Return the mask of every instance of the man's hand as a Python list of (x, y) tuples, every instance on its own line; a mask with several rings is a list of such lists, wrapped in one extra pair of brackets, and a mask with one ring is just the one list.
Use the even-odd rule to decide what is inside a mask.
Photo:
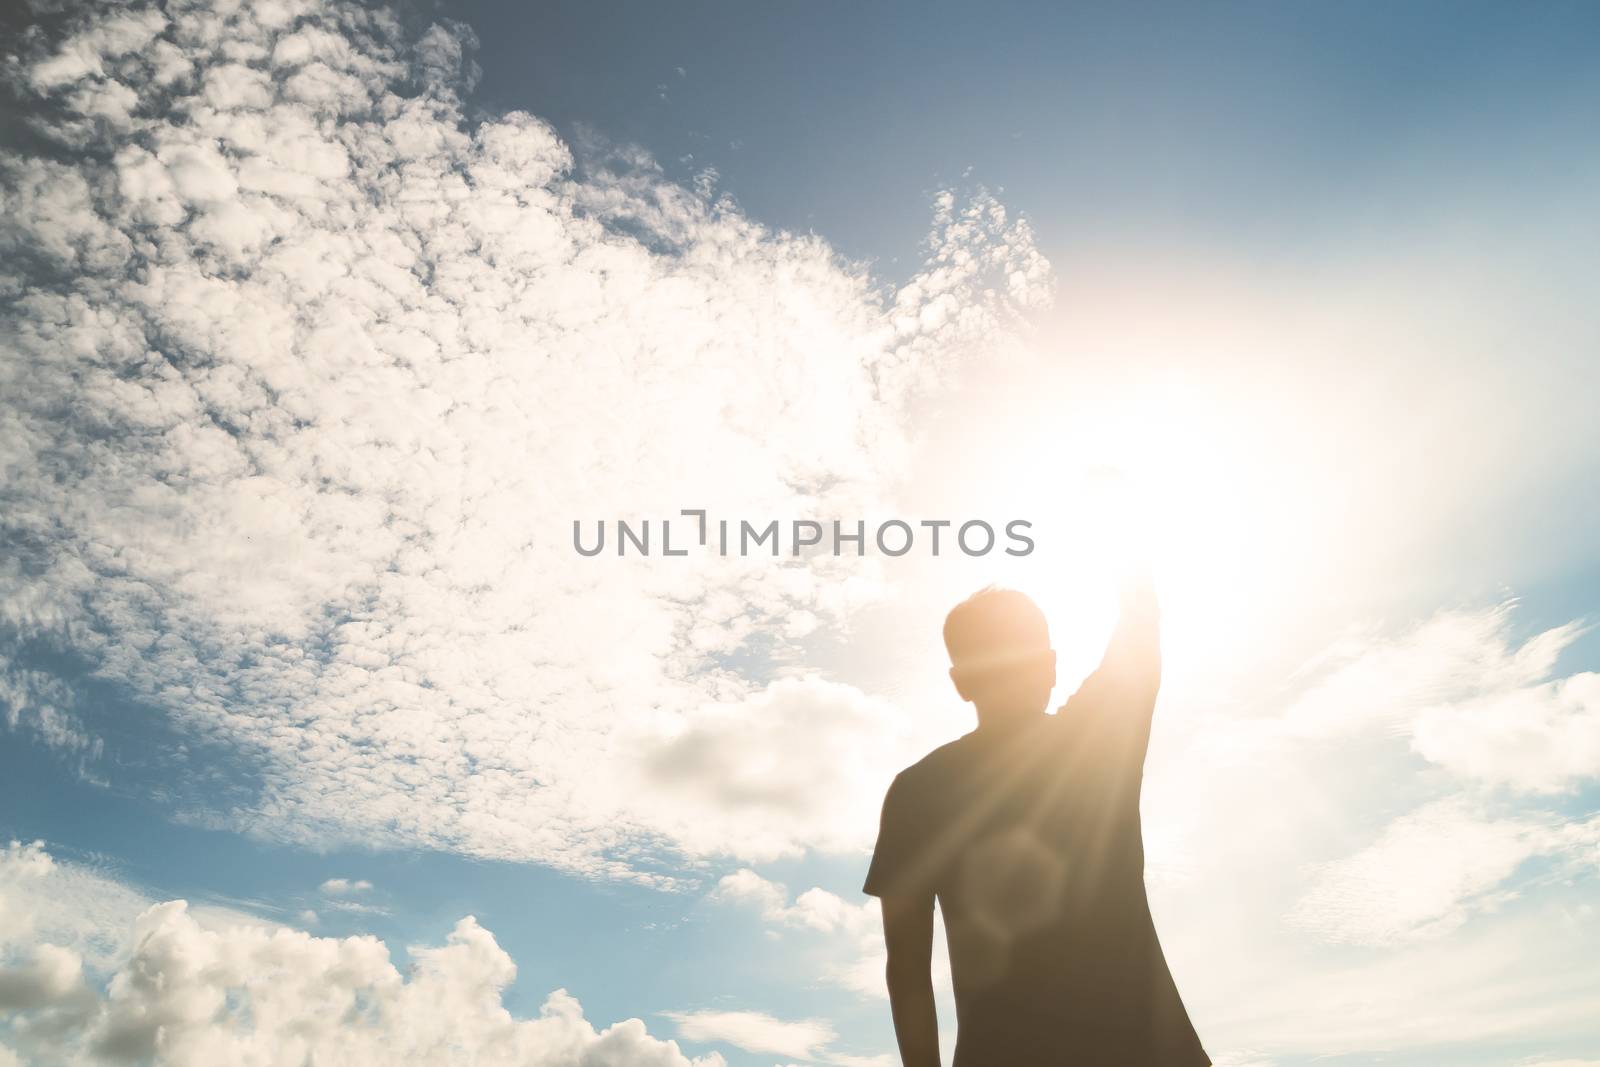
[(932, 896), (885, 895), (881, 901), (888, 960), (886, 977), (897, 1041), (904, 1067), (940, 1067), (938, 1027), (931, 975), (934, 905)]
[(1099, 466), (1088, 469), (1085, 476), (1084, 504), (1098, 519), (1105, 560), (1115, 579), (1126, 608), (1130, 598), (1130, 590), (1150, 587), (1152, 517), (1148, 501), (1136, 483), (1121, 469), (1111, 466)]

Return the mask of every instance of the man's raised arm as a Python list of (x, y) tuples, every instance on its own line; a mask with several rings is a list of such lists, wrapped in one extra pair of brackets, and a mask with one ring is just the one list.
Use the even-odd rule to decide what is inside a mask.
[(1155, 700), (1160, 685), (1161, 667), (1158, 606), (1148, 569), (1139, 568), (1125, 575), (1120, 582), (1121, 616), (1100, 664), (1057, 712), (1072, 719), (1103, 741), (1107, 747), (1103, 754), (1121, 767), (1141, 769), (1148, 745)]

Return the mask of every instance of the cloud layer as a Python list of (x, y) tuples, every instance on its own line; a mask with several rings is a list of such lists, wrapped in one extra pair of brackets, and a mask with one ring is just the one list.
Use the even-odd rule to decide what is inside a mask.
[[(841, 623), (877, 589), (873, 560), (579, 559), (569, 547), (572, 520), (662, 517), (695, 506), (733, 518), (852, 517), (884, 509), (903, 468), (915, 406), (977, 351), (1005, 350), (1027, 311), (1049, 299), (1050, 275), (1026, 228), (989, 197), (938, 197), (924, 270), (891, 292), (814, 237), (768, 231), (706, 188), (686, 189), (625, 148), (580, 161), (547, 124), (524, 112), (469, 123), (459, 96), (470, 73), (470, 34), (437, 25), (414, 31), (385, 10), (318, 0), (218, 3), (87, 7), (55, 36), (31, 30), (4, 71), (40, 149), (4, 155), (1, 291), (9, 326), (0, 373), (0, 520), (15, 552), (0, 567), (0, 648), (62, 650), (194, 744), (220, 744), (240, 773), (183, 803), (197, 816), (273, 837), (420, 844), (616, 875), (641, 875), (643, 848), (759, 856), (862, 842), (883, 768), (831, 772), (793, 747), (795, 715), (846, 725), (875, 754), (892, 748), (900, 727), (885, 708), (833, 686), (765, 684), (817, 622)], [(95, 731), (13, 685), (11, 721), (82, 749)], [(815, 771), (749, 792), (749, 754), (782, 749)], [(768, 816), (816, 803), (828, 816), (783, 823)], [(649, 785), (693, 773), (692, 788), (649, 790)]]

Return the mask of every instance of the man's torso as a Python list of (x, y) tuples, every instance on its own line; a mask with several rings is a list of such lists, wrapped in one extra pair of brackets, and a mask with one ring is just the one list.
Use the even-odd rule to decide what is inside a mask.
[(980, 729), (936, 750), (901, 774), (906, 800), (920, 815), (914, 831), (925, 853), (930, 886), (937, 896), (947, 932), (958, 1011), (957, 1067), (1034, 1063), (1151, 1064), (1173, 1067), (1207, 1063), (1162, 956), (1144, 893), (1138, 769), (1115, 765), (1068, 716), (1043, 716), (1006, 734)]

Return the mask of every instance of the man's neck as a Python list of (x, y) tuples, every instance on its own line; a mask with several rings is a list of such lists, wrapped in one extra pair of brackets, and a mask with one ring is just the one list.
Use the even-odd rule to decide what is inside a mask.
[(977, 731), (987, 736), (1009, 734), (1042, 721), (1046, 717), (1043, 709), (1034, 710), (1030, 709), (1022, 711), (979, 711)]

